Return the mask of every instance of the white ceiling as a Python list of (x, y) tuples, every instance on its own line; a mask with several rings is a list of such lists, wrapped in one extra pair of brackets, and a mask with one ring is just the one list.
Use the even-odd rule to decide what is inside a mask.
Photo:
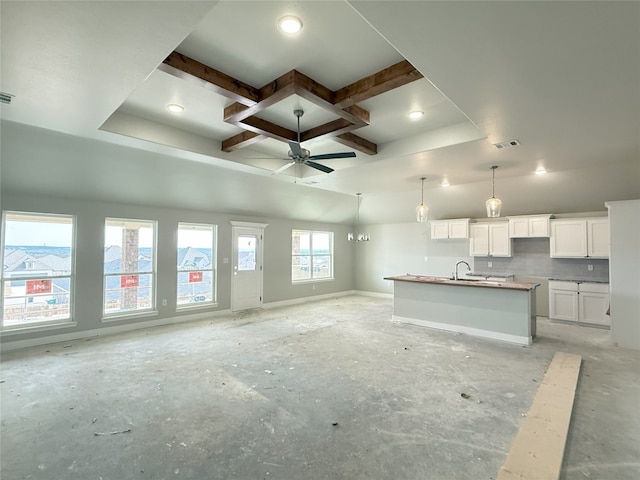
[[(229, 211), (325, 221), (349, 221), (353, 215), (353, 193), (363, 192), (362, 220), (380, 222), (411, 221), (420, 193), (420, 176), (426, 176), (425, 197), (434, 218), (453, 216), (482, 216), (483, 201), (490, 193), (490, 165), (498, 165), (495, 184), (506, 214), (602, 210), (604, 201), (640, 197), (640, 2), (567, 2), (305, 1), (12, 2), (1, 0), (1, 91), (15, 95), (12, 104), (2, 106), (3, 131), (2, 189), (14, 191), (28, 190), (50, 194), (62, 191), (67, 195), (205, 209), (224, 204)], [(243, 130), (222, 121), (223, 109), (233, 101), (156, 68), (174, 50), (258, 88), (294, 68), (334, 91), (406, 58), (425, 78), (360, 103), (371, 115), (371, 124), (353, 132), (377, 144), (379, 154), (320, 162), (337, 170), (329, 175), (303, 166), (272, 177), (271, 172), (286, 163), (288, 145), (269, 139), (228, 154), (221, 151), (219, 142)], [(333, 119), (332, 114), (295, 95), (266, 110), (261, 116), (295, 131), (294, 108), (303, 107), (302, 130)], [(291, 13), (303, 19), (303, 31), (296, 37), (283, 36), (275, 26), (279, 17)], [(327, 138), (304, 143), (315, 154), (352, 150)], [(151, 183), (132, 178), (143, 174), (151, 157), (158, 158)], [(36, 168), (52, 168), (49, 178), (24, 180)], [(517, 138), (521, 146), (497, 151), (491, 144)], [(176, 116), (165, 109), (168, 103), (183, 104), (185, 111)], [(422, 109), (426, 115), (417, 122), (406, 118), (411, 109)], [(182, 189), (157, 189), (179, 176)], [(550, 172), (542, 177), (532, 173), (540, 165)], [(445, 177), (453, 187), (444, 190), (438, 185)], [(112, 186), (127, 184), (139, 186), (128, 190)], [(64, 141), (68, 150), (49, 147)], [(50, 158), (33, 158), (37, 149)], [(130, 155), (121, 146), (135, 148)]]

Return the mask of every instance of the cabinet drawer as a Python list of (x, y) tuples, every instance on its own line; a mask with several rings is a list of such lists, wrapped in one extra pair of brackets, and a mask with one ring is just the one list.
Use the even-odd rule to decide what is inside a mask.
[(549, 281), (549, 289), (560, 290), (564, 290), (576, 292), (578, 291), (578, 283), (574, 282), (560, 281)]
[(603, 283), (581, 283), (579, 288), (581, 292), (598, 293), (609, 294), (609, 284)]

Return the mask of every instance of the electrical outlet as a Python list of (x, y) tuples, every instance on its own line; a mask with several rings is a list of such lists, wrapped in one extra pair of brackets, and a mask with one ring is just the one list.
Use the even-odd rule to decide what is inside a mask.
[(428, 261), (428, 256), (425, 256), (424, 259), (425, 262)]
[(487, 268), (492, 268), (492, 262), (488, 262), (487, 266), (489, 267)]
[(165, 306), (166, 308), (167, 304), (167, 299), (162, 299), (162, 306)]
[(588, 264), (588, 271), (593, 271), (593, 266), (592, 264)]

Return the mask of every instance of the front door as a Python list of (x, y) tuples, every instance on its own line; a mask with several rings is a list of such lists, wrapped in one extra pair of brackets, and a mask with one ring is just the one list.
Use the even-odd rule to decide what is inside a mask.
[(243, 222), (232, 222), (232, 253), (233, 263), (232, 268), (231, 311), (237, 311), (262, 307), (263, 299), (263, 251), (262, 244), (265, 224), (251, 224)]

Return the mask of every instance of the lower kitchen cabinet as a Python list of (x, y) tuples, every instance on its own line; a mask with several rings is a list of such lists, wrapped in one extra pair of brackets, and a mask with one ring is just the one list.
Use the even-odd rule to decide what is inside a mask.
[(609, 285), (605, 283), (575, 282), (564, 281), (549, 281), (549, 318), (588, 325), (610, 326), (610, 319), (606, 313), (609, 307)]

